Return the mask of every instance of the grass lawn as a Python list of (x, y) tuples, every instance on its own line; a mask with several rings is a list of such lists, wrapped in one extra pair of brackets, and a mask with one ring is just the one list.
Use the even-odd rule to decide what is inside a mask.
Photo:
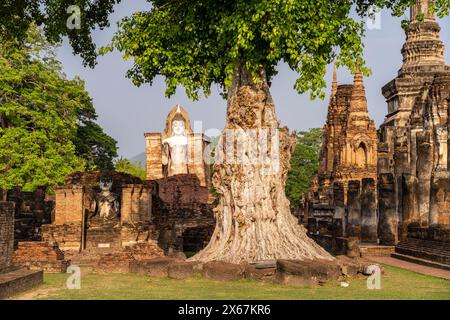
[(365, 277), (351, 280), (349, 287), (341, 287), (337, 281), (318, 287), (303, 287), (285, 286), (246, 280), (231, 282), (222, 282), (199, 278), (183, 280), (174, 280), (163, 278), (150, 278), (143, 275), (131, 274), (88, 274), (81, 277), (81, 290), (66, 290), (65, 285), (68, 274), (45, 274), (44, 284), (14, 298), (25, 299), (174, 299), (443, 299), (450, 300), (450, 281), (428, 276), (389, 266), (384, 266), (385, 272), (381, 279), (382, 290), (368, 290)]

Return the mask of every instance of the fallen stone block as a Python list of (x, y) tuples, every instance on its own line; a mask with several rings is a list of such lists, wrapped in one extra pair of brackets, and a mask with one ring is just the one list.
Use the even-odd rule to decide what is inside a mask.
[(320, 284), (332, 280), (337, 280), (341, 275), (341, 270), (339, 265), (336, 261), (316, 260), (277, 260), (277, 267), (275, 275), (275, 282), (282, 284), (308, 286)]
[(193, 277), (196, 275), (201, 275), (203, 267), (201, 263), (199, 262), (186, 262), (182, 261), (184, 262), (173, 262), (169, 264), (167, 269), (168, 277), (174, 279), (184, 279), (188, 278)]
[(135, 273), (146, 274), (150, 276), (159, 277), (164, 277), (168, 276), (168, 266), (172, 263), (181, 261), (175, 258), (165, 257), (160, 257), (158, 258), (143, 260), (138, 260), (130, 261), (129, 266), (129, 272)]
[(347, 256), (341, 255), (337, 256), (336, 257), (337, 261), (341, 269), (341, 273), (343, 276), (352, 277), (357, 276), (358, 273), (360, 269), (360, 264), (358, 260), (357, 259), (353, 259)]
[(276, 270), (276, 263), (274, 264), (267, 264), (262, 267), (262, 265), (258, 264), (246, 264), (245, 267), (245, 277), (246, 279), (255, 280), (270, 281), (274, 278)]
[(347, 256), (340, 255), (336, 257), (337, 260), (341, 268), (342, 275), (347, 276), (355, 276), (358, 274), (369, 275), (373, 274), (369, 270), (369, 266), (376, 265), (379, 267), (382, 273), (384, 272), (383, 268), (378, 264), (374, 262), (367, 260), (363, 258), (351, 258)]
[(210, 279), (224, 281), (231, 281), (240, 280), (244, 278), (245, 274), (245, 266), (243, 265), (229, 263), (221, 261), (211, 261), (213, 262), (208, 262), (203, 265), (203, 276)]

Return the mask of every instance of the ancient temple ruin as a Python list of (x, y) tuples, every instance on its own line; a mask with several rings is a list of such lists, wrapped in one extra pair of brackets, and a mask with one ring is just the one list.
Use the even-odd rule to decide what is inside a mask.
[(172, 108), (167, 117), (165, 130), (161, 133), (145, 133), (146, 143), (146, 158), (147, 180), (154, 184), (155, 190), (154, 210), (153, 221), (159, 231), (158, 242), (166, 253), (175, 252), (196, 252), (208, 243), (215, 225), (212, 198), (209, 191), (210, 183), (210, 164), (206, 161), (209, 157), (208, 148), (210, 141), (203, 133), (193, 133), (188, 113), (179, 104)]
[[(48, 220), (40, 219), (39, 231), (26, 233), (19, 241), (14, 259), (16, 263), (33, 268), (42, 268), (49, 272), (64, 272), (69, 258), (73, 261), (83, 262), (85, 258), (89, 260), (97, 259), (105, 253), (113, 253), (120, 254), (113, 259), (128, 259), (137, 247), (140, 256), (144, 250), (147, 257), (180, 252), (197, 252), (206, 245), (212, 233), (215, 223), (213, 208), (209, 191), (209, 166), (203, 159), (208, 140), (204, 135), (192, 133), (189, 118), (185, 110), (177, 105), (172, 109), (167, 118), (167, 125), (163, 134), (146, 134), (147, 148), (147, 180), (143, 181), (136, 177), (123, 173), (113, 171), (103, 172), (79, 172), (68, 176), (64, 185), (55, 188), (54, 202), (45, 204), (40, 192), (31, 194), (15, 191), (8, 192), (8, 199), (13, 200), (21, 208), (28, 208), (32, 216), (45, 216)], [(51, 214), (43, 215), (42, 210), (55, 207)], [(28, 198), (35, 200), (26, 202)]]
[[(334, 74), (327, 120), (323, 130), (323, 138), (318, 175), (312, 179), (311, 190), (304, 200), (303, 220), (313, 237), (324, 245), (357, 236), (361, 241), (396, 247), (396, 254), (407, 254), (422, 258), (426, 248), (434, 248), (435, 252), (447, 252), (450, 241), (450, 179), (449, 148), (450, 67), (444, 62), (444, 45), (439, 35), (440, 27), (430, 9), (432, 0), (418, 0), (410, 9), (410, 23), (406, 30), (406, 41), (402, 48), (403, 64), (396, 78), (381, 88), (388, 105), (388, 113), (378, 132), (378, 141), (373, 121), (369, 120), (361, 73), (356, 72), (354, 85), (338, 85)], [(437, 261), (445, 262), (445, 255), (429, 255)]]
[(308, 208), (305, 219), (311, 218), (308, 222), (310, 229), (316, 230), (323, 226), (327, 229), (322, 232), (329, 233), (328, 227), (333, 225), (337, 227), (334, 231), (338, 235), (344, 235), (357, 237), (369, 242), (376, 242), (376, 191), (375, 187), (377, 179), (377, 135), (374, 122), (369, 118), (362, 73), (357, 69), (354, 78), (354, 84), (338, 85), (336, 71), (334, 69), (332, 88), (326, 123), (323, 128), (323, 134), (318, 176), (314, 177), (311, 191), (308, 196)]
[(383, 87), (382, 92), (388, 104), (388, 113), (380, 129), (378, 163), (380, 196), (379, 219), (379, 234), (381, 243), (392, 244), (406, 238), (409, 226), (424, 227), (450, 226), (450, 178), (448, 158), (449, 121), (448, 114), (450, 95), (450, 67), (444, 63), (444, 44), (440, 38), (440, 27), (433, 13), (429, 10), (431, 0), (421, 0), (411, 7), (410, 24), (406, 32), (406, 41), (402, 50), (403, 64), (396, 78)]

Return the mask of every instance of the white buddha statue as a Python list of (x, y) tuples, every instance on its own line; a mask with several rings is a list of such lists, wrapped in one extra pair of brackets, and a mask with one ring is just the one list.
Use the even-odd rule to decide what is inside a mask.
[(166, 119), (165, 128), (162, 133), (145, 133), (146, 141), (146, 152), (147, 180), (157, 180), (180, 174), (189, 174), (197, 176), (201, 186), (209, 186), (209, 181), (210, 175), (209, 171), (210, 165), (204, 161), (205, 150), (209, 143), (209, 139), (201, 133), (193, 133), (190, 122), (189, 116), (186, 111), (180, 105), (176, 105), (170, 111)]
[(172, 135), (162, 141), (163, 146), (162, 155), (162, 164), (166, 168), (165, 172), (166, 172), (165, 176), (171, 176), (179, 174), (188, 174), (188, 141), (186, 129), (186, 122), (181, 113), (177, 113), (172, 120), (171, 127)]

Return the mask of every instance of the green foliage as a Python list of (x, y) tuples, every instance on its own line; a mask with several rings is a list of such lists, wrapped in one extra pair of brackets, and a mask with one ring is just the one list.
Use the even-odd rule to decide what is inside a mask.
[(297, 136), (297, 144), (295, 150), (292, 155), (291, 162), (291, 169), (289, 172), (286, 184), (286, 194), (291, 201), (291, 205), (300, 204), (301, 202), (303, 193), (308, 192), (310, 187), (310, 180), (317, 172), (319, 164), (319, 154), (322, 137), (322, 130), (319, 128), (314, 128), (307, 131), (302, 131), (296, 132)]
[[(119, 0), (103, 0), (99, 1), (81, 0), (2, 0), (0, 3), (0, 34), (5, 38), (13, 39), (22, 42), (26, 41), (28, 28), (34, 23), (43, 28), (47, 40), (53, 43), (59, 43), (64, 36), (67, 36), (75, 54), (80, 54), (86, 64), (92, 67), (95, 65), (97, 56), (96, 47), (92, 40), (91, 31), (97, 28), (102, 29), (109, 26), (108, 18), (109, 14), (113, 12), (113, 6), (121, 1)], [(80, 7), (81, 28), (70, 30), (67, 26), (67, 21), (71, 14), (66, 11), (71, 5), (76, 5)]]
[[(356, 4), (357, 12), (362, 16), (366, 16), (370, 5), (391, 9), (394, 15), (401, 16), (414, 0), (257, 0), (147, 0), (153, 4), (152, 23), (148, 30), (140, 28), (147, 36), (147, 40), (144, 35), (141, 41), (157, 39), (162, 40), (156, 45), (162, 48), (164, 40), (181, 40), (180, 44), (185, 44), (183, 52), (189, 53), (186, 61), (198, 58), (206, 58), (208, 71), (198, 73), (199, 69), (192, 70), (192, 76), (198, 79), (189, 83), (188, 92), (196, 91), (202, 87), (209, 92), (206, 80), (199, 77), (212, 73), (216, 83), (222, 84), (225, 79), (222, 75), (227, 75), (229, 80), (232, 69), (229, 59), (235, 56), (250, 55), (254, 58), (248, 61), (249, 66), (257, 67), (259, 62), (273, 63), (278, 58), (289, 63), (293, 69), (305, 72), (304, 79), (315, 70), (320, 70), (323, 62), (311, 63), (314, 58), (328, 58), (327, 53), (336, 41), (343, 41), (331, 50), (339, 47), (345, 51), (341, 56), (345, 66), (349, 62), (345, 57), (350, 53), (359, 53), (361, 43), (353, 38), (361, 29), (360, 25), (349, 20), (348, 13), (351, 6)], [(108, 17), (121, 0), (1, 0), (0, 5), (0, 34), (22, 42), (26, 37), (26, 33), (32, 23), (42, 26), (47, 40), (54, 44), (60, 42), (62, 38), (67, 36), (75, 54), (80, 54), (86, 65), (93, 67), (96, 63), (97, 50), (91, 35), (92, 30), (109, 27)], [(66, 11), (71, 5), (77, 5), (81, 11), (81, 29), (67, 29), (67, 20), (71, 14)], [(450, 0), (435, 0), (435, 12), (441, 17), (449, 14)], [(312, 84), (315, 94), (323, 83), (317, 78), (304, 85), (299, 80), (296, 85), (297, 90), (309, 89)], [(229, 49), (230, 55), (216, 62), (220, 52)], [(164, 53), (154, 58), (175, 59), (179, 57)], [(168, 31), (167, 27), (174, 27), (166, 36), (160, 38), (159, 34)], [(133, 51), (137, 53), (141, 44), (135, 43)], [(199, 49), (216, 52), (199, 54)], [(158, 22), (161, 22), (161, 32), (153, 33), (159, 27)], [(213, 40), (196, 44), (195, 40)], [(166, 52), (175, 52), (170, 44)], [(303, 67), (297, 67), (299, 61), (307, 64)], [(176, 74), (186, 70), (183, 64)], [(273, 72), (276, 64), (271, 64), (272, 68), (265, 66)], [(152, 74), (141, 74), (148, 80)], [(171, 91), (175, 80), (169, 80)], [(265, 61), (264, 53), (271, 53)], [(140, 13), (136, 13), (136, 20), (140, 19)], [(196, 66), (202, 65), (199, 61), (195, 61)], [(169, 73), (159, 73), (170, 77)], [(324, 39), (331, 36), (330, 40)]]
[(113, 160), (118, 156), (117, 151), (117, 141), (105, 133), (101, 127), (93, 121), (97, 120), (97, 115), (93, 106), (92, 103), (87, 103), (83, 109), (79, 110), (77, 117), (79, 124), (77, 128), (75, 136), (73, 140), (76, 147), (76, 154), (86, 161), (86, 170), (110, 170), (114, 168)]
[(116, 171), (126, 173), (137, 177), (141, 179), (142, 180), (146, 180), (146, 171), (145, 166), (141, 163), (133, 163), (129, 160), (127, 159), (121, 158), (115, 162), (115, 169)]
[(38, 41), (37, 33), (30, 33), (27, 41), (28, 47), (24, 48), (18, 47), (10, 43), (3, 43), (0, 47), (0, 112), (2, 120), (0, 131), (0, 188), (9, 189), (14, 186), (19, 186), (26, 190), (32, 190), (39, 186), (49, 186), (62, 182), (65, 175), (83, 167), (83, 162), (75, 155), (75, 145), (70, 141), (76, 129), (76, 118), (77, 110), (83, 108), (86, 101), (90, 101), (83, 84), (79, 79), (69, 80), (64, 77), (58, 64), (51, 55), (46, 55), (45, 60), (37, 58), (42, 51)]
[[(364, 23), (356, 20), (350, 16), (352, 6), (356, 5), (356, 10), (361, 17), (368, 17), (370, 5), (376, 4), (383, 8), (391, 8), (394, 14), (401, 15), (413, 0), (316, 0), (233, 0), (152, 0), (152, 10), (145, 12), (137, 12), (119, 22), (119, 30), (113, 38), (111, 45), (101, 49), (102, 55), (116, 49), (124, 52), (124, 59), (133, 58), (134, 64), (127, 74), (137, 86), (146, 83), (151, 84), (158, 74), (166, 78), (166, 95), (170, 96), (174, 94), (178, 85), (182, 85), (191, 99), (199, 99), (201, 91), (208, 97), (213, 83), (220, 85), (224, 95), (230, 87), (237, 66), (242, 65), (253, 73), (256, 82), (258, 72), (264, 68), (269, 81), (276, 73), (276, 67), (280, 61), (286, 62), (299, 76), (294, 86), (298, 92), (303, 93), (309, 90), (312, 97), (324, 97), (326, 66), (334, 61), (340, 66), (345, 66), (354, 71), (356, 61), (367, 75), (370, 71), (365, 68), (362, 57), (363, 47)], [(449, 0), (440, 0), (437, 5), (441, 12), (447, 8)]]
[[(54, 48), (43, 38), (39, 29), (33, 26), (28, 33), (23, 46), (1, 37), (0, 54), (0, 188), (9, 189), (15, 186), (21, 187), (26, 191), (34, 190), (38, 186), (50, 187), (63, 182), (66, 175), (77, 170), (83, 170), (85, 166), (111, 161), (108, 157), (115, 156), (115, 141), (105, 135), (99, 127), (92, 122), (96, 117), (91, 99), (84, 87), (84, 83), (78, 78), (70, 80), (63, 74), (59, 62), (55, 59)], [(81, 141), (82, 136), (93, 132), (97, 134)]]

